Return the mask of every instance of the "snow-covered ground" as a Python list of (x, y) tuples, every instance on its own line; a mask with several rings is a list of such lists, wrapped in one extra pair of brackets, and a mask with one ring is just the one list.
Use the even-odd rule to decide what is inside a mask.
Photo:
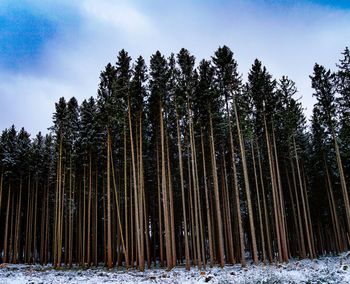
[(336, 257), (323, 257), (316, 260), (291, 260), (288, 264), (256, 265), (249, 265), (244, 269), (239, 265), (227, 266), (223, 269), (217, 267), (200, 270), (193, 268), (188, 272), (182, 267), (175, 268), (171, 271), (167, 271), (163, 269), (149, 269), (144, 272), (140, 272), (136, 270), (123, 271), (119, 269), (109, 270), (105, 268), (94, 268), (88, 269), (56, 270), (49, 266), (27, 265), (20, 265), (4, 264), (0, 266), (0, 284), (17, 283), (26, 283), (30, 284), (45, 283), (62, 283), (66, 284), (81, 283), (151, 283), (350, 283), (350, 257), (348, 252)]

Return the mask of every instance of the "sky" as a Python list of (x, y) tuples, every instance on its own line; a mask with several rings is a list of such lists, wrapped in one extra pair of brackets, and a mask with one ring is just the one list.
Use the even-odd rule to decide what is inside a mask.
[(209, 59), (219, 46), (227, 45), (231, 48), (238, 63), (238, 69), (245, 80), (255, 58), (261, 60), (273, 77), (278, 79), (285, 75), (295, 81), (307, 116), (310, 117), (315, 100), (312, 96), (311, 83), (309, 77), (316, 62), (335, 71), (343, 50), (350, 45), (350, 0), (168, 0), (30, 0), (0, 0), (0, 131), (14, 124), (17, 129), (24, 127), (34, 136), (40, 131), (47, 133), (47, 128), (51, 126), (55, 103), (62, 95), (67, 99), (75, 95), (80, 104), (83, 99), (96, 95), (100, 73), (108, 62), (115, 63), (118, 51), (125, 48), (134, 59), (141, 54), (148, 63), (150, 57), (157, 49), (167, 56), (185, 47), (196, 57), (198, 63), (203, 58)]

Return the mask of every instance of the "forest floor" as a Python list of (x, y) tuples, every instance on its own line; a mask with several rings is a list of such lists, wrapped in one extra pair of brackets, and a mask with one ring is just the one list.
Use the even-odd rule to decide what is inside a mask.
[(0, 264), (0, 284), (6, 284), (10, 283), (19, 284), (60, 283), (69, 284), (88, 283), (86, 284), (101, 283), (199, 283), (350, 283), (350, 253), (344, 253), (338, 256), (329, 256), (323, 257), (313, 260), (292, 260), (288, 263), (264, 265), (263, 264), (255, 265), (249, 264), (246, 268), (242, 268), (240, 265), (226, 266), (222, 269), (218, 267), (208, 268), (204, 270), (199, 270), (193, 267), (190, 271), (186, 271), (184, 267), (177, 267), (168, 272), (164, 269), (156, 268), (148, 269), (144, 272), (140, 272), (136, 270), (131, 270), (125, 271), (118, 269), (109, 270), (103, 267), (86, 269), (74, 268), (69, 270), (63, 268), (59, 270), (53, 269), (52, 266)]

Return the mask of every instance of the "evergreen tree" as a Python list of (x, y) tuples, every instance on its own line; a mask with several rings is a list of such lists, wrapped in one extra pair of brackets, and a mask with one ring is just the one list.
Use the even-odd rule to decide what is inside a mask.
[(333, 143), (336, 157), (337, 165), (340, 181), (345, 211), (346, 214), (345, 221), (348, 234), (350, 230), (350, 208), (346, 182), (338, 142), (338, 138), (336, 134), (337, 126), (336, 108), (335, 91), (336, 91), (334, 82), (335, 80), (335, 74), (321, 66), (315, 63), (313, 76), (310, 77), (312, 81), (312, 85), (317, 102), (314, 107), (317, 111), (321, 125), (325, 128), (326, 135), (330, 137)]
[(338, 137), (341, 144), (339, 145), (342, 158), (344, 162), (344, 172), (347, 183), (350, 182), (349, 178), (350, 166), (349, 162), (350, 160), (350, 52), (347, 46), (342, 54), (344, 56), (337, 65), (338, 69), (336, 76), (336, 87), (339, 97), (337, 103), (338, 107), (339, 125), (339, 133)]

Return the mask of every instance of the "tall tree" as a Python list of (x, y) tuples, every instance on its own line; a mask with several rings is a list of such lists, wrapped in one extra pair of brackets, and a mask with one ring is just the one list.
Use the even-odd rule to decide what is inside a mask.
[(314, 90), (314, 95), (317, 99), (317, 103), (315, 104), (314, 108), (318, 110), (318, 114), (320, 117), (320, 121), (324, 128), (327, 134), (332, 137), (336, 158), (340, 181), (343, 198), (344, 206), (346, 215), (347, 235), (350, 231), (350, 208), (348, 194), (347, 190), (345, 177), (339, 147), (338, 138), (336, 134), (337, 122), (336, 114), (335, 91), (335, 86), (334, 82), (335, 78), (335, 74), (330, 71), (331, 70), (327, 70), (322, 66), (315, 63), (314, 69), (314, 73), (310, 77), (312, 81), (312, 86)]

